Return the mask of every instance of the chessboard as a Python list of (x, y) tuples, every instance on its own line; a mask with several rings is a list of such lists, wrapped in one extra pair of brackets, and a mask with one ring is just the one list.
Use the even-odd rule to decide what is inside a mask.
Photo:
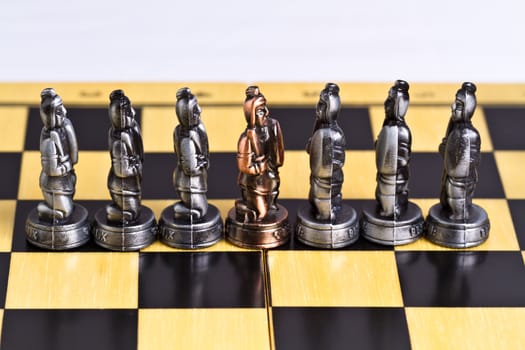
[[(472, 121), (482, 136), (482, 157), (474, 202), (485, 208), (492, 222), (489, 239), (478, 247), (464, 250), (446, 249), (424, 239), (396, 248), (377, 245), (360, 238), (355, 245), (336, 250), (323, 250), (306, 247), (292, 239), (287, 245), (272, 250), (246, 250), (223, 241), (203, 250), (177, 250), (157, 242), (139, 252), (108, 252), (92, 243), (68, 252), (49, 252), (31, 246), (25, 241), (24, 224), (29, 211), (41, 201), (39, 137), (42, 126), (39, 114), (40, 90), (53, 86), (61, 97), (77, 132), (80, 147), (75, 200), (86, 207), (92, 215), (111, 200), (105, 183), (111, 163), (107, 146), (109, 92), (121, 87), (134, 105), (142, 128), (145, 152), (143, 184), (143, 203), (153, 209), (158, 218), (162, 209), (178, 200), (171, 180), (176, 161), (171, 133), (177, 124), (174, 105), (177, 88), (189, 86), (199, 100), (210, 143), (209, 201), (220, 209), (223, 218), (240, 195), (237, 185), (236, 146), (245, 123), (242, 106), (246, 85), (238, 83), (56, 83), (0, 83), (0, 293), (1, 349), (252, 349), (525, 349), (525, 101), (525, 85), (478, 84), (478, 107)], [(305, 145), (313, 128), (317, 99), (325, 83), (259, 83), (268, 101), (271, 116), (280, 121), (286, 149), (278, 202), (288, 209), (293, 224), (298, 207), (306, 203), (309, 189), (309, 168)], [(383, 103), (392, 84), (340, 84), (343, 107), (338, 120), (346, 136), (347, 144), (343, 199), (359, 211), (363, 204), (374, 199), (376, 171), (373, 147), (384, 117)], [(443, 163), (437, 150), (450, 116), (450, 106), (462, 82), (454, 84), (410, 84), (411, 103), (406, 118), (413, 137), (410, 186), (410, 198), (426, 212), (438, 200)]]

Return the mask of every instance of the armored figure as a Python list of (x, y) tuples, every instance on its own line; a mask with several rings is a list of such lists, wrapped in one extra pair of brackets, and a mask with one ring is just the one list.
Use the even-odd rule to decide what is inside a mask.
[(264, 219), (270, 209), (276, 209), (276, 202), (280, 182), (278, 169), (284, 162), (284, 148), (282, 135), (278, 121), (269, 117), (269, 113), (265, 98), (256, 86), (250, 86), (246, 91), (246, 99), (244, 103), (244, 112), (247, 123), (246, 131), (239, 137), (237, 161), (239, 172), (238, 183), (241, 190), (242, 199), (236, 202), (237, 213), (239, 220), (250, 221), (260, 221)]
[(207, 134), (205, 128), (200, 119), (201, 109), (195, 97), (191, 92), (189, 88), (182, 88), (177, 93), (176, 113), (180, 124), (176, 128), (173, 135), (175, 152), (177, 156), (178, 164), (174, 172), (174, 185), (181, 199), (181, 202), (176, 203), (174, 207), (175, 217), (192, 217), (196, 219), (203, 217), (206, 213), (208, 205), (206, 194), (207, 190), (207, 172), (209, 165), (209, 155)]
[(241, 193), (241, 198), (235, 202), (235, 208), (230, 212), (227, 222), (227, 238), (235, 244), (247, 247), (257, 248), (272, 247), (283, 244), (289, 239), (288, 216), (286, 209), (276, 202), (279, 192), (280, 182), (278, 168), (283, 165), (284, 157), (284, 147), (283, 138), (278, 121), (270, 117), (265, 98), (257, 86), (251, 86), (246, 89), (246, 98), (244, 104), (244, 113), (247, 124), (245, 131), (241, 135), (238, 142), (237, 164), (239, 170), (238, 183)]
[(216, 207), (208, 203), (206, 194), (207, 190), (207, 173), (209, 166), (209, 158), (208, 139), (205, 127), (201, 121), (201, 109), (196, 98), (188, 87), (184, 87), (177, 91), (176, 113), (179, 123), (173, 132), (174, 147), (178, 162), (173, 174), (174, 187), (179, 195), (180, 201), (163, 210), (159, 224), (160, 232), (160, 238), (164, 243), (173, 247), (184, 248), (201, 248), (210, 246), (218, 241), (222, 236), (223, 226), (219, 211)]
[(382, 216), (391, 217), (397, 217), (406, 209), (408, 202), (408, 192), (409, 164), (411, 152), (411, 134), (404, 118), (408, 108), (409, 100), (408, 90), (409, 86), (405, 81), (397, 80), (395, 86), (390, 89), (388, 98), (385, 102), (385, 120), (381, 131), (376, 142), (376, 154), (377, 176), (376, 199), (380, 203)]
[(78, 160), (78, 145), (72, 122), (67, 118), (66, 111), (61, 98), (51, 87), (41, 91), (41, 103), (40, 114), (44, 126), (40, 136), (40, 146), (42, 170), (40, 176), (40, 186), (45, 201), (38, 204), (36, 211), (31, 212), (26, 223), (27, 238), (31, 243), (44, 248), (58, 250), (76, 247), (88, 241), (89, 237), (87, 217), (87, 210), (81, 206), (73, 203), (73, 197), (75, 192), (76, 178), (74, 167)]
[(142, 139), (140, 128), (135, 119), (135, 112), (127, 96), (125, 96), (122, 90), (116, 90), (111, 93), (109, 111), (111, 126), (108, 135), (108, 141), (112, 165), (108, 177), (108, 187), (113, 203), (106, 206), (107, 217), (108, 221), (126, 224), (135, 221), (140, 213), (142, 170), (144, 155)]
[(129, 99), (122, 90), (115, 90), (110, 94), (109, 115), (111, 126), (108, 133), (108, 146), (111, 159), (111, 165), (107, 183), (112, 202), (96, 213), (93, 228), (94, 239), (97, 244), (108, 249), (120, 251), (138, 250), (149, 245), (156, 239), (156, 223), (153, 212), (147, 207), (141, 205), (144, 152), (140, 127), (135, 118), (135, 111)]
[(481, 142), (479, 134), (471, 122), (476, 106), (475, 85), (471, 83), (464, 83), (461, 89), (457, 92), (455, 101), (452, 107), (452, 112), (446, 134), (439, 147), (439, 151), (444, 161), (444, 167), (442, 180), (440, 202), (444, 209), (450, 211), (449, 218), (453, 220), (463, 220), (468, 218), (474, 192), (478, 179), (477, 169), (481, 158), (480, 147)]
[(444, 167), (441, 186), (440, 203), (433, 206), (430, 210), (427, 219), (427, 238), (435, 243), (450, 247), (461, 248), (479, 245), (487, 239), (490, 228), (490, 224), (487, 214), (484, 209), (472, 203), (473, 196), (478, 179), (477, 169), (481, 159), (480, 146), (481, 142), (479, 134), (471, 122), (477, 103), (475, 93), (477, 88), (473, 83), (465, 82), (456, 94), (455, 101), (452, 105), (452, 112), (445, 136), (439, 147), (439, 151), (443, 158)]
[(307, 152), (310, 156), (310, 171), (311, 169), (309, 200), (316, 213), (315, 216), (317, 220), (334, 220), (337, 212), (341, 210), (342, 200), (341, 191), (344, 178), (342, 169), (345, 161), (345, 149), (346, 141), (342, 130), (337, 123), (337, 119), (340, 109), (339, 87), (335, 84), (329, 83), (321, 93), (320, 97), (316, 110), (316, 119), (312, 136), (309, 140), (306, 149)]
[(321, 92), (316, 109), (316, 119), (312, 135), (307, 144), (306, 150), (310, 157), (310, 177), (309, 206), (304, 206), (299, 209), (296, 226), (297, 238), (301, 242), (312, 246), (324, 248), (337, 248), (352, 244), (358, 237), (358, 222), (355, 210), (342, 202), (341, 191), (344, 179), (343, 170), (345, 159), (345, 149), (346, 141), (342, 130), (337, 123), (337, 118), (339, 114), (341, 105), (338, 85), (329, 82)]
[(410, 130), (404, 119), (407, 112), (409, 103), (409, 83), (398, 79), (390, 89), (384, 105), (385, 109), (385, 119), (375, 144), (377, 175), (376, 180), (377, 184), (375, 193), (376, 203), (368, 203), (363, 207), (362, 228), (362, 233), (364, 237), (374, 242), (386, 245), (397, 245), (409, 243), (419, 238), (423, 231), (423, 219), (421, 210), (413, 203), (409, 202), (408, 197), (409, 165), (411, 154), (411, 145), (412, 139)]
[(40, 114), (44, 126), (41, 132), (40, 141), (40, 146), (42, 169), (40, 176), (40, 187), (43, 193), (44, 201), (38, 205), (39, 217), (45, 220), (59, 222), (70, 216), (73, 210), (73, 197), (75, 192), (76, 178), (73, 166), (78, 162), (78, 145), (73, 125), (66, 115), (66, 111), (61, 99), (53, 89), (44, 89), (41, 94), (42, 100)]

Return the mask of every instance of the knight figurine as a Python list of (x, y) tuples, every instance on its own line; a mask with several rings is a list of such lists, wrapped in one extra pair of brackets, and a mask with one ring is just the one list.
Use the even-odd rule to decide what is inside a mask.
[(338, 85), (329, 82), (321, 92), (316, 109), (316, 118), (311, 138), (307, 142), (306, 150), (310, 157), (310, 179), (309, 204), (300, 208), (297, 215), (296, 230), (296, 238), (301, 242), (308, 245), (321, 248), (338, 248), (346, 246), (356, 241), (359, 233), (357, 213), (352, 207), (342, 201), (341, 192), (344, 178), (343, 171), (346, 141), (342, 130), (337, 122), (341, 104)]
[(174, 147), (178, 162), (173, 175), (173, 184), (181, 200), (170, 207), (164, 209), (159, 224), (161, 241), (170, 246), (181, 248), (201, 248), (210, 246), (221, 239), (223, 227), (221, 217), (218, 209), (207, 202), (207, 173), (209, 166), (209, 157), (208, 140), (206, 130), (201, 120), (201, 109), (196, 98), (188, 87), (184, 87), (177, 91), (176, 113), (179, 123), (173, 132)]
[(112, 202), (96, 213), (93, 229), (95, 242), (105, 248), (120, 251), (138, 250), (149, 245), (156, 239), (156, 224), (153, 212), (148, 207), (141, 205), (141, 199), (142, 191), (141, 187), (143, 170), (144, 152), (140, 127), (135, 118), (135, 111), (129, 99), (122, 90), (115, 90), (110, 95), (109, 115), (111, 124), (108, 134), (108, 142), (111, 161), (111, 165), (107, 183)]
[(477, 103), (475, 93), (477, 88), (473, 83), (465, 82), (456, 94), (455, 101), (452, 105), (452, 112), (445, 136), (439, 147), (439, 151), (443, 159), (444, 166), (441, 187), (440, 203), (430, 208), (426, 224), (427, 238), (436, 244), (456, 248), (464, 248), (476, 246), (484, 242), (488, 238), (490, 227), (489, 219), (485, 210), (472, 202), (473, 197), (478, 178), (478, 169), (481, 156), (480, 150), (481, 140), (478, 132), (471, 122)]
[(67, 111), (60, 96), (51, 88), (46, 88), (41, 93), (41, 100), (40, 115), (44, 126), (43, 126), (40, 137), (40, 149), (42, 170), (40, 176), (40, 187), (43, 193), (44, 201), (38, 204), (37, 208), (31, 211), (26, 222), (26, 238), (32, 244), (42, 248), (54, 250), (63, 250), (81, 246), (89, 240), (89, 231), (88, 212), (84, 207), (73, 202), (73, 197), (75, 193), (76, 177), (74, 166), (78, 160), (78, 145), (73, 125), (67, 117)]
[(235, 202), (235, 207), (229, 212), (226, 224), (226, 236), (229, 241), (240, 246), (252, 248), (268, 248), (282, 245), (289, 240), (290, 233), (287, 210), (277, 203), (280, 181), (278, 169), (283, 165), (284, 157), (284, 143), (279, 123), (276, 119), (270, 118), (266, 99), (257, 86), (249, 86), (246, 91), (246, 98), (244, 104), (244, 114), (248, 125), (238, 140), (237, 166), (239, 170), (238, 183), (241, 193), (241, 198)]
[(410, 243), (418, 239), (422, 234), (424, 221), (421, 210), (418, 206), (408, 200), (409, 164), (411, 156), (411, 145), (412, 139), (410, 129), (406, 123), (405, 118), (409, 103), (409, 83), (398, 79), (390, 89), (385, 104), (385, 119), (381, 130), (375, 144), (377, 174), (376, 203), (368, 203), (364, 205), (361, 223), (361, 233), (368, 240), (385, 245), (398, 245)]

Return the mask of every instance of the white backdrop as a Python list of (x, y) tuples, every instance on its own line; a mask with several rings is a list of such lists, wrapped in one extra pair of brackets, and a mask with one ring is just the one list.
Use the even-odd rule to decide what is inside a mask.
[(392, 81), (397, 78), (413, 81), (525, 82), (525, 4), (522, 0), (477, 1), (473, 0), (404, 0), (390, 1), (368, 0), (357, 1), (331, 0), (208, 1), (204, 0), (170, 1), (105, 1), (101, 0), (75, 1), (0, 0), (0, 81), (228, 81), (249, 82), (272, 81)]

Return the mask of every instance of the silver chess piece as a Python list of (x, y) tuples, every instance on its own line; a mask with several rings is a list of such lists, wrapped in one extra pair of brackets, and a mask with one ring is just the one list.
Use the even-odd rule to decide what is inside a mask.
[(141, 193), (142, 171), (144, 156), (142, 139), (140, 127), (135, 119), (135, 112), (130, 101), (122, 90), (115, 90), (110, 95), (109, 115), (111, 123), (108, 136), (109, 149), (111, 158), (111, 167), (108, 177), (108, 188), (113, 202), (95, 213), (95, 222), (93, 228), (93, 234), (96, 243), (105, 248), (118, 251), (138, 250), (152, 244), (156, 237), (156, 224), (154, 215), (151, 209), (141, 204)]
[(74, 167), (78, 160), (78, 145), (73, 125), (67, 117), (67, 112), (59, 95), (51, 87), (41, 91), (41, 102), (40, 113), (43, 124), (40, 139), (40, 146), (42, 170), (40, 176), (40, 186), (45, 200), (29, 213), (25, 228), (27, 240), (32, 244), (42, 248), (54, 250), (63, 250), (81, 246), (89, 240), (89, 231), (88, 212), (84, 207), (73, 202), (73, 197), (75, 192), (76, 178)]
[(235, 202), (235, 207), (229, 211), (226, 223), (226, 238), (234, 244), (248, 248), (269, 248), (279, 246), (288, 242), (290, 235), (290, 229), (288, 221), (288, 212), (285, 207), (277, 203), (280, 181), (278, 168), (282, 166), (284, 161), (284, 144), (279, 122), (275, 119), (270, 117), (266, 99), (257, 86), (251, 86), (246, 89), (246, 98), (244, 104), (244, 113), (247, 124), (245, 131), (241, 134), (238, 143), (237, 163), (239, 171), (238, 184), (241, 191), (241, 198)]
[(341, 105), (338, 85), (329, 82), (322, 91), (316, 109), (316, 119), (312, 135), (307, 144), (306, 149), (310, 156), (310, 180), (309, 205), (302, 206), (298, 211), (296, 226), (296, 238), (301, 242), (308, 245), (321, 248), (338, 248), (346, 246), (356, 241), (359, 235), (359, 225), (357, 213), (352, 207), (342, 201), (343, 167), (345, 160), (345, 149), (346, 141), (342, 130), (337, 123), (337, 118), (339, 114)]
[(454, 248), (464, 248), (476, 246), (484, 242), (488, 238), (490, 227), (489, 219), (485, 210), (471, 201), (473, 197), (478, 178), (477, 170), (480, 162), (481, 155), (480, 150), (481, 140), (478, 132), (472, 124), (471, 120), (477, 104), (475, 93), (477, 88), (473, 83), (465, 82), (457, 92), (455, 101), (452, 105), (452, 113), (445, 136), (439, 147), (439, 151), (443, 158), (444, 167), (441, 188), (440, 203), (430, 208), (426, 223), (426, 238), (437, 244)]
[(423, 232), (424, 221), (421, 210), (418, 206), (408, 200), (409, 165), (411, 154), (411, 145), (412, 139), (410, 130), (405, 121), (405, 117), (409, 103), (409, 83), (398, 79), (390, 89), (385, 104), (385, 121), (375, 144), (377, 173), (376, 202), (364, 204), (361, 222), (361, 233), (368, 240), (385, 245), (398, 245), (410, 243), (418, 239)]
[(177, 156), (178, 163), (173, 175), (173, 184), (180, 197), (180, 201), (164, 209), (159, 223), (160, 235), (160, 240), (169, 246), (181, 248), (201, 248), (210, 246), (217, 242), (221, 239), (223, 230), (222, 220), (218, 209), (207, 202), (207, 173), (209, 166), (209, 154), (207, 133), (201, 119), (201, 109), (196, 98), (189, 88), (185, 87), (178, 90), (177, 94), (176, 113), (180, 124), (175, 128), (173, 136), (175, 152)]

